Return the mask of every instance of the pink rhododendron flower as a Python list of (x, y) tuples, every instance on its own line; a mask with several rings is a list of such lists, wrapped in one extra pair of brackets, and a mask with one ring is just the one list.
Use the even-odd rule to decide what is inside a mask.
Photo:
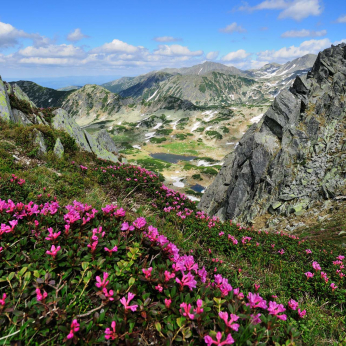
[(79, 327), (80, 325), (77, 320), (78, 319), (74, 319), (71, 324), (71, 328), (70, 332), (67, 337), (67, 339), (72, 339), (74, 335), (74, 333), (79, 331)]
[(298, 302), (294, 301), (296, 300), (290, 299), (288, 302), (288, 306), (289, 306), (291, 310), (297, 310), (298, 306), (299, 306)]
[(172, 300), (170, 299), (166, 299), (164, 300), (166, 308), (168, 309), (170, 307)]
[(180, 306), (181, 309), (179, 310), (182, 315), (189, 318), (189, 319), (193, 320), (194, 318), (194, 314), (190, 313), (190, 312), (192, 308), (191, 304), (183, 303), (181, 303)]
[(120, 218), (125, 216), (126, 214), (125, 210), (122, 208), (118, 209), (113, 213), (115, 214), (113, 214), (116, 218)]
[(101, 280), (100, 276), (96, 276), (96, 279), (97, 283), (95, 285), (99, 288), (103, 287), (102, 288), (106, 287), (109, 283), (109, 281), (107, 279), (109, 275), (107, 272), (104, 272), (103, 275), (103, 280)]
[(314, 261), (312, 264), (313, 269), (315, 269), (317, 271), (321, 270), (321, 268), (319, 264), (317, 263), (319, 262)]
[(255, 308), (259, 308), (266, 309), (267, 307), (266, 301), (258, 294), (249, 292), (247, 297), (249, 301), (250, 302), (245, 305), (249, 306), (254, 309)]
[(4, 294), (3, 292), (2, 299), (0, 299), (0, 305), (4, 306), (5, 305), (5, 301), (7, 296), (5, 292)]
[(203, 313), (204, 309), (202, 308), (203, 304), (203, 301), (200, 299), (198, 299), (196, 305), (197, 303), (197, 307), (198, 308), (194, 309), (194, 311), (196, 314), (200, 314)]
[(49, 228), (47, 229), (49, 233), (48, 237), (45, 238), (46, 240), (51, 241), (57, 239), (61, 233), (60, 231), (55, 233), (54, 232), (52, 228)]
[(59, 251), (60, 251), (61, 247), (59, 246), (55, 247), (53, 244), (51, 247), (51, 249), (49, 252), (47, 249), (46, 254), (47, 254), (52, 256), (53, 258), (54, 260), (56, 256)]
[(310, 249), (306, 249), (305, 252), (308, 254), (312, 254), (312, 251)]
[(235, 323), (239, 318), (240, 317), (234, 314), (230, 314), (230, 320), (228, 320), (228, 313), (226, 312), (219, 312), (219, 317), (225, 322), (226, 326), (227, 326), (235, 331), (238, 331), (239, 327), (239, 324)]
[(332, 292), (333, 291), (339, 287), (334, 284), (336, 283), (331, 283), (330, 287), (332, 288)]
[(155, 289), (159, 291), (161, 293), (163, 290), (163, 288), (161, 284), (160, 284), (156, 286), (155, 285)]
[(336, 258), (339, 260), (343, 261), (345, 258), (345, 256), (341, 255), (340, 255)]
[(260, 287), (260, 284), (254, 284), (255, 291), (258, 291)]
[(305, 317), (306, 313), (306, 310), (300, 310), (298, 307), (298, 314), (300, 318), (301, 318)]
[(168, 282), (169, 280), (174, 278), (175, 277), (175, 273), (170, 273), (170, 272), (166, 270), (164, 273), (165, 277), (165, 282)]
[(277, 252), (281, 255), (282, 255), (286, 252), (282, 249)]
[(240, 293), (240, 288), (237, 288), (233, 290), (234, 295), (236, 295), (239, 300), (240, 298), (240, 300), (244, 298), (244, 295), (241, 291)]
[(183, 289), (184, 286), (188, 286), (191, 291), (192, 291), (193, 288), (196, 288), (197, 281), (195, 280), (193, 275), (189, 272), (187, 273), (189, 274), (183, 274), (183, 276), (181, 280), (178, 278), (176, 278), (176, 282), (180, 284), (180, 288)]
[(135, 229), (134, 226), (131, 225), (131, 227), (128, 222), (123, 222), (125, 223), (122, 223), (121, 229), (122, 231), (126, 231), (130, 230), (128, 231), (133, 231)]
[(102, 291), (106, 298), (108, 298), (108, 300), (112, 301), (115, 299), (113, 298), (112, 297), (114, 293), (114, 291), (112, 290), (107, 291), (107, 289), (105, 286), (102, 290)]
[(149, 279), (151, 277), (151, 273), (153, 268), (151, 267), (147, 268), (149, 269), (142, 268), (142, 271), (145, 276), (146, 279)]
[(137, 218), (133, 223), (134, 227), (138, 229), (141, 229), (145, 227), (146, 223), (146, 219), (143, 217), (139, 217), (141, 218)]
[(251, 324), (256, 325), (260, 323), (261, 323), (260, 317), (261, 315), (259, 312), (258, 314), (254, 315), (256, 314), (251, 314), (251, 320), (250, 318)]
[(222, 333), (220, 332), (218, 332), (216, 336), (216, 340), (214, 340), (208, 335), (204, 337), (204, 340), (207, 345), (208, 346), (210, 346), (214, 344), (219, 346), (230, 345), (234, 343), (235, 342), (231, 335), (232, 334), (228, 334), (226, 340), (225, 339), (222, 343), (221, 341), (222, 337)]
[(92, 243), (87, 245), (87, 247), (88, 247), (90, 248), (92, 253), (96, 251), (96, 248), (98, 244), (98, 241), (97, 240)]
[(314, 274), (310, 272), (307, 272), (303, 274), (306, 275), (307, 279), (311, 278), (315, 275)]
[(287, 318), (287, 316), (285, 314), (281, 315), (278, 314), (281, 313), (285, 311), (286, 310), (282, 304), (279, 304), (275, 302), (271, 301), (269, 302), (269, 306), (268, 308), (269, 314), (273, 315), (280, 319), (285, 321)]
[(137, 310), (138, 305), (129, 305), (132, 299), (134, 298), (135, 294), (128, 292), (128, 297), (127, 301), (125, 297), (124, 296), (121, 300), (120, 298), (120, 302), (124, 305), (126, 311), (127, 310), (131, 310), (133, 312)]
[(36, 298), (38, 302), (39, 301), (44, 300), (47, 296), (48, 295), (47, 292), (43, 291), (43, 294), (41, 294), (41, 292), (39, 288), (36, 288), (36, 292), (37, 296)]
[(112, 321), (111, 325), (112, 331), (110, 328), (106, 328), (105, 333), (105, 339), (108, 340), (115, 340), (117, 338), (116, 329), (115, 330), (116, 326), (116, 322), (114, 321)]
[(200, 278), (202, 283), (205, 283), (206, 281), (207, 276), (207, 272), (204, 266), (202, 269), (198, 270), (198, 275)]
[(111, 249), (109, 249), (106, 247), (103, 249), (106, 251), (110, 254), (114, 253), (112, 252), (117, 252), (118, 250), (117, 246), (115, 246)]

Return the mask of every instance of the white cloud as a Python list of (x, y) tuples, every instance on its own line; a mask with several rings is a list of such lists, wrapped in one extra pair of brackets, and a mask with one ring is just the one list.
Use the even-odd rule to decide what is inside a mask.
[(19, 39), (30, 39), (34, 42), (35, 46), (40, 46), (48, 44), (51, 41), (47, 38), (38, 34), (33, 34), (27, 33), (22, 30), (17, 29), (10, 24), (0, 22), (0, 47), (6, 48), (15, 46), (19, 44)]
[(331, 46), (331, 41), (327, 38), (319, 40), (311, 40), (302, 42), (298, 47), (294, 46), (284, 47), (278, 50), (268, 50), (257, 53), (257, 60), (260, 61), (272, 62), (283, 63), (288, 61), (302, 56), (308, 54), (316, 54), (320, 51), (330, 46)]
[(336, 21), (336, 23), (346, 23), (346, 15), (343, 15), (339, 17)]
[(252, 7), (247, 4), (238, 8), (240, 9), (237, 10), (244, 11), (269, 10), (282, 10), (278, 17), (279, 19), (290, 18), (299, 21), (310, 16), (317, 16), (321, 14), (323, 10), (320, 0), (265, 0), (257, 5)]
[(206, 54), (206, 59), (209, 60), (213, 60), (217, 58), (219, 54), (219, 51), (212, 51)]
[(346, 39), (341, 39), (343, 40), (336, 41), (332, 44), (334, 45), (338, 45), (342, 43), (346, 43)]
[(228, 54), (221, 58), (222, 61), (237, 61), (245, 59), (251, 55), (251, 54), (246, 52), (245, 50), (241, 49), (240, 50), (233, 52), (228, 53)]
[(79, 47), (74, 47), (76, 46), (63, 44), (61, 45), (51, 45), (44, 47), (36, 47), (30, 46), (23, 49), (19, 50), (18, 54), (25, 57), (40, 57), (49, 58), (72, 57), (85, 57), (86, 53)]
[(233, 23), (229, 25), (224, 28), (220, 29), (220, 32), (226, 33), (230, 33), (230, 34), (234, 32), (242, 33), (246, 32), (246, 29), (239, 25), (235, 22), (233, 22)]
[(90, 37), (82, 33), (81, 29), (77, 28), (74, 31), (70, 32), (67, 36), (67, 40), (72, 42), (76, 42), (79, 41), (84, 38), (86, 38)]
[(180, 41), (183, 39), (173, 37), (171, 36), (164, 36), (160, 37), (156, 37), (155, 36), (154, 41), (159, 42), (173, 42)]
[(303, 29), (301, 30), (293, 30), (287, 31), (280, 36), (286, 38), (293, 37), (319, 37), (324, 36), (328, 33), (327, 32), (326, 30), (316, 31)]
[(194, 51), (190, 51), (187, 47), (179, 45), (170, 45), (172, 46), (164, 45), (159, 45), (157, 50), (154, 51), (154, 54), (158, 55), (169, 56), (200, 56), (204, 53), (203, 52), (202, 50)]
[(103, 45), (99, 47), (92, 50), (92, 52), (99, 53), (116, 53), (120, 52), (129, 53), (136, 53), (140, 48), (129, 44), (115, 38), (112, 42), (103, 44)]

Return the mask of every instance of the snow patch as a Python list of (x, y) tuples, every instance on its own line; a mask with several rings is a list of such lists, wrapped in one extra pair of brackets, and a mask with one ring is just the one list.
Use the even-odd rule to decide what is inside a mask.
[(191, 132), (195, 131), (199, 126), (200, 124), (200, 122), (196, 122), (198, 123), (195, 123), (191, 129)]
[(163, 123), (159, 123), (154, 127), (153, 128), (154, 130), (158, 129), (162, 124)]
[(194, 196), (189, 195), (185, 195), (192, 201), (200, 201), (200, 199)]
[(154, 136), (156, 132), (151, 132), (146, 134), (145, 133), (145, 138), (148, 139), (149, 139), (153, 137), (154, 137)]
[(151, 97), (146, 100), (149, 101), (150, 100), (157, 94), (158, 90), (156, 90), (154, 94), (151, 96), (149, 96)]
[(250, 118), (250, 122), (253, 124), (254, 123), (258, 123), (261, 119), (263, 115), (263, 114), (263, 113), (256, 116), (251, 119)]
[(182, 182), (180, 181), (184, 178), (180, 177), (173, 177), (172, 175), (171, 179), (175, 182), (173, 182), (173, 186), (175, 186), (181, 188), (185, 186), (186, 185)]
[(141, 147), (142, 146), (137, 145), (133, 145), (132, 147), (136, 149), (139, 149), (140, 151)]

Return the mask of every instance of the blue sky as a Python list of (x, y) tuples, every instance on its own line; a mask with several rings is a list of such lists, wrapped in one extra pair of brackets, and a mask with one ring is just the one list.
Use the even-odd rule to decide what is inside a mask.
[(346, 0), (250, 0), (246, 2), (234, 0), (198, 0), (159, 0), (94, 1), (86, 0), (61, 0), (57, 1), (45, 0), (18, 0), (2, 3), (0, 15), (0, 74), (4, 79), (9, 78), (27, 79), (37, 77), (94, 76), (132, 76), (168, 67), (190, 66), (208, 60), (219, 62), (243, 69), (258, 68), (269, 62), (283, 63), (308, 53), (315, 53), (333, 44), (346, 40)]

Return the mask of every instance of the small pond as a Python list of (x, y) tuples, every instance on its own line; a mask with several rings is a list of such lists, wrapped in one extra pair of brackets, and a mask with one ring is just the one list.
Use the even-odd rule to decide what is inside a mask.
[(205, 190), (205, 187), (204, 187), (199, 184), (196, 184), (190, 187), (193, 191), (201, 193)]
[(150, 155), (152, 158), (161, 160), (166, 162), (173, 163), (179, 163), (177, 162), (181, 160), (186, 161), (190, 161), (196, 158), (196, 156), (188, 156), (172, 154), (162, 153), (152, 153), (154, 154), (150, 154)]

